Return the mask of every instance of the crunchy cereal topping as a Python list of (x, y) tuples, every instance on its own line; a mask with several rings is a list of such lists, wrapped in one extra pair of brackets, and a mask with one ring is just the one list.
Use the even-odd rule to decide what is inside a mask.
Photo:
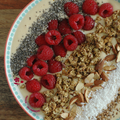
[[(112, 43), (112, 41), (113, 37), (117, 37), (120, 31), (120, 20), (117, 20), (118, 16), (119, 14), (120, 16), (120, 10), (116, 11), (115, 11), (111, 17), (104, 18), (105, 26), (98, 22), (102, 20), (103, 19), (99, 16), (98, 15), (95, 21), (97, 23), (95, 32), (93, 33), (86, 34), (86, 41), (79, 46), (78, 49), (74, 50), (72, 53), (64, 63), (64, 68), (62, 69), (62, 73), (57, 73), (56, 75), (57, 79), (56, 84), (56, 90), (49, 91), (45, 91), (44, 94), (49, 100), (42, 108), (46, 115), (45, 120), (53, 120), (51, 119), (58, 120), (64, 120), (62, 119), (69, 120), (73, 120), (76, 115), (76, 112), (73, 112), (71, 108), (72, 105), (79, 106), (81, 107), (84, 104), (80, 104), (82, 103), (87, 104), (92, 97), (92, 96), (88, 97), (89, 95), (89, 90), (91, 91), (95, 91), (101, 89), (103, 89), (102, 85), (103, 83), (108, 81), (109, 80), (107, 75), (104, 71), (104, 70), (108, 70), (108, 71), (116, 69), (116, 67), (114, 67), (114, 69), (109, 66), (103, 66), (105, 65), (105, 61), (111, 61), (107, 59), (102, 59), (100, 58), (101, 52), (103, 52), (107, 54), (110, 53), (113, 48)], [(111, 115), (107, 110), (102, 110), (105, 112), (97, 116), (97, 120), (103, 120), (103, 118), (107, 119), (107, 118), (111, 119), (114, 115), (119, 113), (117, 112), (116, 113)], [(118, 52), (115, 47), (113, 51), (117, 51), (112, 54), (115, 56), (116, 61), (120, 61), (120, 54), (119, 50)], [(58, 56), (54, 60), (61, 61), (62, 61), (62, 57)], [(116, 103), (115, 105), (113, 101), (110, 105), (116, 106)], [(109, 106), (108, 107), (110, 111), (113, 108)], [(119, 42), (120, 40), (117, 40), (120, 38), (116, 38), (117, 42)], [(101, 33), (105, 33), (102, 36)]]
[(111, 18), (107, 17), (105, 19), (105, 25), (108, 27), (112, 25), (113, 20)]
[(62, 57), (61, 56), (57, 56), (56, 55), (55, 60), (61, 62), (62, 61)]
[(95, 22), (97, 23), (103, 19), (99, 16), (97, 16)]
[(48, 91), (50, 90), (46, 91), (43, 92), (43, 93), (47, 98), (48, 96), (48, 98), (53, 96), (54, 95), (54, 91), (52, 90)]

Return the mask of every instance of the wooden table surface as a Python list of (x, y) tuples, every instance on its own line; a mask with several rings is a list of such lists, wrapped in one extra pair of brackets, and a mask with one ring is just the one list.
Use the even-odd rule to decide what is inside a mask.
[(15, 19), (20, 12), (31, 0), (0, 0), (0, 120), (31, 120), (33, 119), (29, 117), (18, 104), (12, 94), (7, 83), (6, 76), (5, 78), (4, 65), (4, 49), (6, 41), (7, 36), (10, 28)]

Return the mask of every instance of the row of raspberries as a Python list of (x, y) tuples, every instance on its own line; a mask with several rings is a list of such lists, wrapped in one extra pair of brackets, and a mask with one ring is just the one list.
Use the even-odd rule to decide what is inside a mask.
[[(87, 14), (91, 15), (95, 15), (95, 14), (99, 13), (100, 16), (104, 18), (107, 17), (111, 16), (113, 12), (113, 6), (109, 3), (105, 3), (103, 4), (99, 7), (97, 3), (96, 4), (95, 0), (85, 0), (83, 3), (82, 7), (82, 11)], [(64, 10), (65, 12), (69, 17), (75, 14), (78, 14), (79, 12), (79, 8), (75, 3), (71, 2), (67, 2), (64, 6)]]
[(33, 79), (26, 82), (26, 89), (30, 92), (32, 93), (29, 98), (29, 103), (32, 107), (39, 108), (43, 106), (43, 105), (46, 101), (45, 97), (42, 93), (38, 92), (41, 90), (42, 84), (45, 88), (50, 89), (54, 89), (55, 87), (56, 81), (56, 77), (50, 74), (49, 74), (42, 76), (42, 77), (40, 81), (40, 83), (37, 79)]
[[(84, 42), (86, 38), (84, 34), (80, 31), (79, 32), (80, 29), (87, 30), (92, 30), (95, 24), (94, 20), (89, 16), (84, 16), (80, 14), (79, 13), (79, 9), (78, 5), (72, 2), (66, 2), (64, 6), (64, 10), (69, 19), (64, 19), (61, 21), (55, 20), (51, 20), (48, 24), (48, 32), (41, 35), (37, 37), (35, 41), (39, 48), (38, 47), (37, 54), (29, 57), (27, 60), (27, 67), (23, 67), (19, 72), (19, 76), (23, 79), (27, 81), (26, 84), (26, 89), (30, 92), (32, 93), (29, 98), (29, 102), (32, 107), (41, 107), (46, 101), (44, 96), (40, 93), (39, 92), (41, 89), (42, 84), (45, 88), (50, 89), (54, 89), (55, 87), (56, 82), (56, 78), (55, 76), (51, 74), (47, 74), (47, 72), (53, 73), (60, 72), (62, 69), (62, 63), (55, 60), (55, 56), (58, 56), (65, 57), (66, 55), (67, 50), (72, 51), (76, 49), (78, 45), (79, 45)], [(82, 6), (82, 11), (87, 14), (92, 15), (99, 13), (99, 15), (103, 17), (103, 18), (108, 17), (113, 13), (113, 7), (111, 4), (107, 3), (103, 4), (99, 7), (97, 3), (93, 0), (85, 0)], [(36, 79), (31, 79), (35, 76), (33, 75), (41, 76), (41, 78), (40, 82)]]

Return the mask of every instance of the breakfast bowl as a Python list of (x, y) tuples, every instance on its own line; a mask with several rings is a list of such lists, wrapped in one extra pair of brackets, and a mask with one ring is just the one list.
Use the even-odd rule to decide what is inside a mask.
[[(63, 11), (61, 5), (63, 5), (63, 3), (59, 1), (62, 4), (53, 4), (57, 7), (56, 8), (54, 12), (52, 8), (50, 9), (47, 8), (50, 8), (54, 2), (54, 0), (33, 0), (23, 9), (14, 22), (9, 32), (6, 43), (4, 56), (4, 60), (5, 72), (8, 84), (13, 95), (20, 106), (30, 117), (36, 120), (44, 120), (45, 115), (44, 114), (41, 109), (37, 108), (32, 108), (29, 103), (29, 101), (28, 99), (31, 94), (31, 93), (23, 89), (20, 89), (23, 87), (24, 89), (25, 81), (18, 76), (18, 74), (17, 74), (20, 68), (24, 67), (24, 65), (26, 65), (24, 60), (30, 56), (35, 54), (37, 49), (37, 45), (33, 42), (37, 37), (38, 36), (43, 33), (46, 32), (46, 24), (47, 24), (49, 20), (56, 19), (61, 20), (66, 17), (62, 12)], [(120, 114), (115, 117), (116, 120), (120, 120), (119, 119)], [(29, 46), (27, 53), (25, 52), (26, 50), (26, 45)], [(114, 0), (114, 8), (118, 1), (116, 3)], [(41, 93), (42, 92), (47, 89), (41, 89)], [(16, 66), (15, 66), (14, 62), (17, 62)], [(50, 10), (53, 12), (50, 15)], [(78, 0), (82, 2), (85, 0)], [(109, 2), (109, 0), (106, 0), (106, 2)], [(21, 50), (19, 48), (18, 50), (20, 44)], [(40, 78), (36, 76), (36, 78), (40, 79)], [(20, 55), (21, 57), (19, 58), (18, 56)], [(79, 1), (79, 5), (81, 5), (80, 3)], [(85, 33), (89, 33), (88, 31)], [(15, 75), (13, 75), (13, 71)], [(100, 0), (99, 0), (100, 2), (102, 1)], [(68, 55), (70, 54), (69, 52)], [(78, 118), (79, 120), (79, 115)], [(69, 1), (71, 0), (67, 0)], [(16, 56), (16, 60), (15, 58)], [(23, 62), (22, 60), (23, 58)]]

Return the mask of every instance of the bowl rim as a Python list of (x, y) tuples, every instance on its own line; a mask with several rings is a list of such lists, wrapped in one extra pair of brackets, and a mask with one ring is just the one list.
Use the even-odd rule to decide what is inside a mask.
[[(11, 32), (13, 27), (20, 16), (30, 4), (31, 4), (35, 1), (37, 0), (31, 0), (21, 11), (17, 16), (12, 25), (8, 33), (5, 45), (4, 54), (4, 65), (5, 75), (10, 89), (15, 99), (21, 108), (34, 120), (37, 120), (24, 108), (21, 104), (21, 103), (17, 98), (13, 90), (12, 89), (11, 84), (10, 86), (9, 78), (8, 77), (6, 67), (7, 69), (6, 64), (6, 57), (7, 45), (9, 38)], [(119, 2), (120, 2), (119, 0), (115, 0)]]
[(19, 100), (17, 98), (13, 91), (9, 82), (9, 79), (7, 74), (6, 65), (6, 53), (8, 40), (12, 29), (16, 22), (19, 17), (28, 6), (36, 0), (30, 0), (32, 1), (28, 3), (21, 11), (17, 16), (12, 25), (8, 33), (8, 34), (5, 45), (4, 54), (4, 65), (5, 75), (10, 89), (15, 99), (19, 105), (31, 118), (35, 120), (35, 118), (28, 112), (26, 110), (21, 104)]

